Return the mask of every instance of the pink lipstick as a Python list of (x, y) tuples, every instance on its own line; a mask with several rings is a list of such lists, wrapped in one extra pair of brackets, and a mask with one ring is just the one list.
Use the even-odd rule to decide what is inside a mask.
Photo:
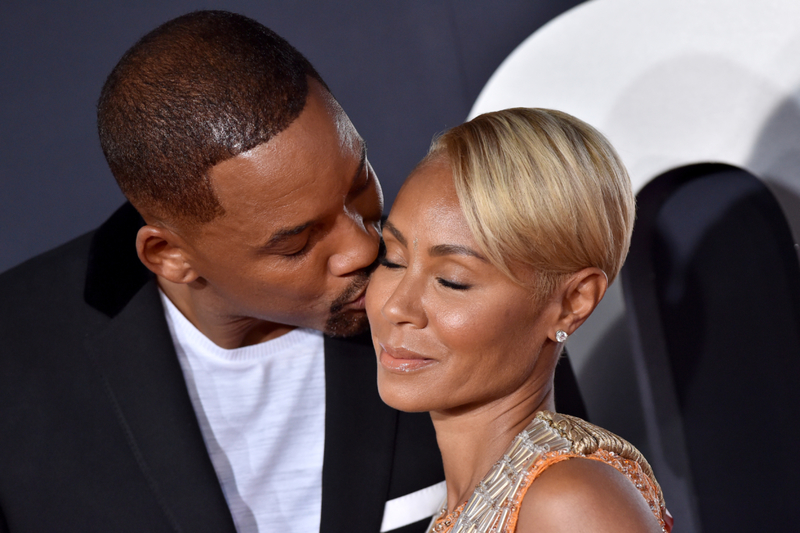
[(437, 361), (426, 357), (420, 354), (401, 348), (387, 347), (381, 344), (381, 351), (379, 357), (379, 361), (382, 367), (392, 372), (405, 373), (411, 372), (423, 369), (436, 363)]

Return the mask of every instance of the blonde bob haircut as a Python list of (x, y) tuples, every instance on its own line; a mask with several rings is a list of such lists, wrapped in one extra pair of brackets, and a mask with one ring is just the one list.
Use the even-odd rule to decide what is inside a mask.
[[(635, 213), (635, 202), (628, 174), (617, 153), (604, 136), (592, 127), (568, 114), (554, 110), (530, 108), (513, 108), (481, 115), (444, 133), (434, 140), (425, 162), (443, 157), (450, 165), (460, 205), (480, 249), (490, 262), (516, 282), (531, 289), (538, 302), (546, 300), (566, 277), (587, 267), (597, 267), (606, 274), (609, 284), (615, 279), (628, 252)], [(518, 274), (532, 271), (532, 276)]]

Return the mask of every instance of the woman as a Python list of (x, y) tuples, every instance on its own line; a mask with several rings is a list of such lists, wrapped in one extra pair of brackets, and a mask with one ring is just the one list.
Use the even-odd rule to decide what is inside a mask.
[(615, 151), (595, 129), (569, 115), (555, 111), (518, 108), (482, 115), (443, 134), (404, 184), (384, 225), (385, 252), (369, 286), (366, 303), (378, 360), (378, 386), (384, 402), (403, 411), (430, 411), (444, 463), (448, 499), (430, 531), (530, 532), (537, 531), (649, 532), (670, 531), (660, 490), (647, 463), (631, 445), (612, 434), (576, 418), (555, 414), (552, 385), (556, 363), (565, 341), (592, 313), (618, 272), (627, 253), (634, 216), (634, 203), (629, 178)]

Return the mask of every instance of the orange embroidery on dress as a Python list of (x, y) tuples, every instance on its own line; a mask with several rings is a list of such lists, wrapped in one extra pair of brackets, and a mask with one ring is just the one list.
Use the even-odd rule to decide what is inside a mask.
[(666, 519), (667, 511), (660, 506), (660, 500), (658, 490), (637, 462), (623, 458), (616, 454), (599, 448), (593, 454), (585, 455), (569, 452), (552, 452), (544, 455), (533, 464), (525, 480), (514, 497), (513, 513), (509, 520), (508, 533), (515, 532), (522, 501), (527, 491), (533, 482), (549, 467), (562, 461), (574, 458), (584, 458), (609, 464), (629, 479), (644, 497), (654, 515), (665, 532), (671, 531), (671, 524)]
[(545, 469), (561, 461), (577, 457), (600, 461), (610, 465), (627, 477), (645, 498), (664, 533), (670, 533), (673, 521), (665, 508), (659, 487), (647, 462), (631, 444), (617, 436), (589, 423), (567, 415), (543, 411), (538, 413), (525, 430), (515, 437), (503, 455), (492, 467), (466, 502), (448, 514), (446, 503), (432, 524), (429, 533), (446, 533), (454, 531), (479, 531), (483, 533), (512, 533), (516, 530), (521, 503), (529, 487)]
[(431, 532), (438, 533), (446, 533), (452, 530), (458, 517), (469, 501), (465, 501), (450, 513), (446, 513), (446, 508), (441, 509), (443, 512), (435, 519), (430, 529)]

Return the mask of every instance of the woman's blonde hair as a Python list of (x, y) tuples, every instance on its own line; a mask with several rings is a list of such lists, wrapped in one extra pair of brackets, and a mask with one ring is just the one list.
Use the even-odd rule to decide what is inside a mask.
[[(599, 267), (612, 283), (628, 252), (635, 211), (635, 202), (628, 174), (616, 152), (607, 140), (594, 128), (566, 113), (544, 109), (514, 108), (481, 115), (446, 132), (434, 140), (425, 162), (442, 157), (449, 162), (461, 207), (480, 249), (495, 266), (521, 285), (530, 287), (539, 301), (548, 297), (565, 277), (587, 267)], [(516, 274), (518, 265), (534, 271), (533, 285)]]

